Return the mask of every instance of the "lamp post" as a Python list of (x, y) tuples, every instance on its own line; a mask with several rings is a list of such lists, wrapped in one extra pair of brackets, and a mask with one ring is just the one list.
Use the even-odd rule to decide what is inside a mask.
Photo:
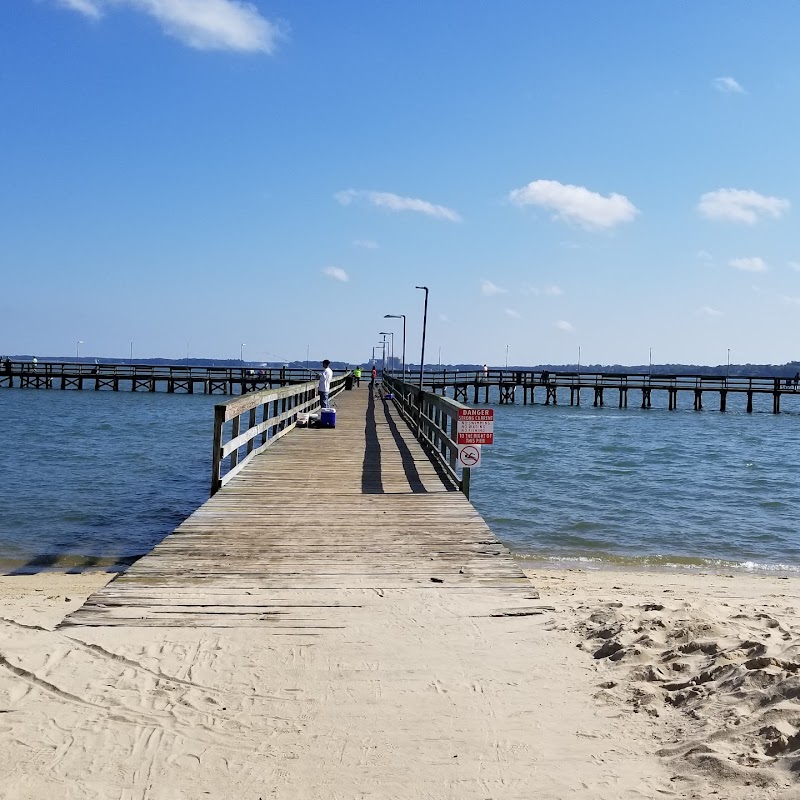
[(581, 348), (579, 345), (578, 350), (578, 355), (577, 372), (579, 376), (580, 374), (581, 354)]
[(131, 341), (130, 344), (130, 356), (129, 363), (132, 364), (133, 356), (133, 341)]
[(310, 345), (307, 345), (306, 365), (306, 369), (308, 372), (309, 366), (309, 361)]
[(77, 340), (76, 345), (76, 361), (79, 360), (79, 348), (80, 344), (84, 343), (83, 340)]
[(507, 370), (508, 366), (508, 360), (509, 344), (507, 344), (506, 347), (505, 367)]
[(402, 314), (398, 315), (394, 314), (386, 314), (383, 318), (402, 318), (403, 322), (402, 358), (402, 380), (405, 381), (405, 360), (406, 352), (405, 354), (406, 342), (406, 315)]
[(240, 346), (240, 362), (244, 363), (243, 360), (243, 348), (247, 345), (244, 343), (243, 342)]
[(649, 361), (648, 374), (648, 378), (650, 378), (652, 370), (652, 347), (650, 347), (649, 350)]
[(728, 348), (727, 351), (727, 361), (726, 380), (729, 376), (730, 370), (730, 348)]
[[(382, 356), (381, 354), (382, 361), (382, 365), (386, 365), (385, 364), (385, 340), (374, 347), (373, 348), (373, 360), (374, 358), (374, 353), (375, 347), (379, 347), (382, 348)], [(382, 367), (382, 373), (383, 371), (383, 366)]]
[(422, 391), (423, 385), (424, 359), (427, 317), (427, 313), (429, 289), (425, 286), (415, 286), (416, 289), (424, 290), (425, 294), (423, 324), (422, 334), (421, 357), (419, 381), (420, 388)]
[(391, 336), (390, 347), (390, 358), (389, 362), (393, 372), (394, 353), (393, 340), (393, 332), (379, 332), (383, 335), (387, 335)]

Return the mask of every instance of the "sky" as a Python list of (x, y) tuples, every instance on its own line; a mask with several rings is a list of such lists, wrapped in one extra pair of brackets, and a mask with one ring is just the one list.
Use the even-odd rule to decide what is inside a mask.
[(3, 0), (0, 17), (0, 355), (197, 358), (240, 358), (250, 361), (368, 360), (385, 331), (394, 331), (394, 355), (401, 356), (403, 319), (384, 319), (385, 314), (407, 315), (406, 360), (419, 364), (424, 292), (429, 287), (426, 362), (526, 365), (580, 364), (725, 364), (780, 363), (800, 358), (800, 47), (800, 5), (792, 0), (704, 2), (601, 0), (432, 0), (315, 2), (211, 0)]

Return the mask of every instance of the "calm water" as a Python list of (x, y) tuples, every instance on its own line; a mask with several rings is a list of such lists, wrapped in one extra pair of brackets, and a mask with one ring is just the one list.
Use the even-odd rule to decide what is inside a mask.
[[(800, 397), (784, 399), (782, 415), (771, 415), (768, 397), (751, 416), (744, 413), (744, 399), (729, 397), (729, 413), (604, 408), (495, 406), (495, 446), (484, 448), (484, 465), (474, 473), (472, 499), (497, 535), (515, 550), (545, 561), (573, 560), (658, 565), (685, 565), (800, 572)], [(208, 496), (213, 406), (221, 397), (118, 392), (2, 390), (0, 404), (4, 446), (0, 466), (4, 510), (0, 517), (0, 572), (124, 565), (150, 549)], [(709, 392), (705, 403), (710, 410), (717, 398)]]

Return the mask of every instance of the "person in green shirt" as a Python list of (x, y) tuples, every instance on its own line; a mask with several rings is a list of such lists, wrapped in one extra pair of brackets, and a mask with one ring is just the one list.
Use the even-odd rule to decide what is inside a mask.
[(361, 366), (356, 366), (353, 371), (353, 374), (355, 381), (356, 388), (360, 386), (361, 372)]

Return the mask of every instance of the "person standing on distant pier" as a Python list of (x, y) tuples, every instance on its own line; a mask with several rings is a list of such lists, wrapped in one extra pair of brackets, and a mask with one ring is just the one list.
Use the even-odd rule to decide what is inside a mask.
[(356, 387), (360, 387), (360, 382), (362, 373), (362, 369), (360, 366), (356, 366), (353, 372)]
[(330, 361), (326, 359), (322, 361), (323, 370), (319, 379), (319, 393), (322, 408), (326, 409), (330, 408), (329, 403), (329, 398), (331, 383), (333, 376), (332, 370), (330, 368)]
[(484, 363), (482, 368), (483, 370), (483, 379), (485, 383), (488, 379), (488, 373), (489, 369), (486, 363)]

